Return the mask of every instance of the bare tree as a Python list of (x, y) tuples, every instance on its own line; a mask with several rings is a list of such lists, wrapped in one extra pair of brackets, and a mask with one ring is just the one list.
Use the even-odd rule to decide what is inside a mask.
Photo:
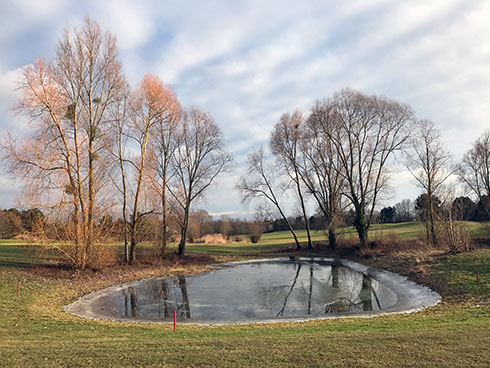
[(160, 202), (162, 217), (162, 221), (160, 245), (160, 255), (163, 257), (166, 251), (168, 239), (168, 207), (167, 188), (169, 181), (169, 166), (175, 150), (177, 148), (175, 136), (179, 125), (182, 114), (182, 109), (174, 91), (170, 87), (165, 86), (160, 81), (158, 86), (160, 103), (160, 115), (154, 127), (154, 139), (150, 143), (151, 152), (149, 164), (151, 168), (150, 179), (150, 183), (158, 195)]
[(307, 233), (308, 243), (308, 247), (312, 249), (312, 243), (310, 231), (309, 218), (307, 213), (305, 200), (304, 185), (302, 177), (300, 162), (302, 159), (300, 145), (302, 138), (304, 119), (300, 111), (296, 111), (292, 114), (286, 113), (281, 116), (279, 121), (275, 126), (271, 134), (270, 141), (271, 151), (278, 161), (279, 165), (294, 186), (301, 210)]
[(296, 234), (280, 204), (278, 195), (277, 194), (278, 189), (276, 183), (277, 172), (276, 168), (266, 164), (264, 154), (264, 149), (260, 148), (259, 150), (253, 152), (248, 155), (248, 167), (246, 176), (241, 176), (235, 188), (240, 192), (242, 203), (248, 203), (253, 200), (259, 198), (271, 203), (277, 210), (286, 223), (294, 239), (297, 249), (302, 248)]
[(124, 262), (129, 264), (128, 221), (128, 214), (127, 210), (128, 204), (128, 184), (126, 164), (126, 152), (128, 139), (127, 130), (127, 100), (130, 94), (129, 91), (124, 95), (127, 96), (119, 101), (120, 106), (113, 113), (113, 132), (115, 140), (111, 153), (117, 163), (119, 179), (112, 178), (112, 182), (121, 195), (122, 203), (122, 217), (123, 223), (122, 227), (124, 246)]
[(300, 173), (301, 177), (317, 204), (319, 209), (325, 218), (329, 236), (329, 244), (333, 250), (336, 246), (336, 236), (335, 231), (337, 214), (342, 210), (341, 201), (341, 195), (343, 187), (343, 178), (341, 174), (342, 167), (339, 164), (337, 153), (330, 137), (333, 133), (335, 115), (331, 106), (327, 103), (318, 101), (312, 108), (311, 112), (304, 127), (301, 143), (302, 159), (300, 162)]
[(69, 248), (60, 249), (69, 260), (79, 268), (85, 268), (93, 254), (95, 241), (100, 239), (99, 234), (95, 234), (94, 222), (104, 204), (108, 203), (108, 198), (103, 198), (108, 181), (109, 161), (105, 151), (111, 138), (107, 133), (110, 129), (111, 110), (117, 105), (126, 84), (118, 58), (116, 39), (110, 33), (103, 33), (96, 23), (87, 18), (82, 29), (64, 32), (58, 44), (56, 56), (51, 64), (40, 60), (25, 68), (20, 88), (22, 95), (17, 111), (29, 115), (34, 132), (30, 139), (20, 143), (11, 137), (4, 145), (7, 151), (8, 168), (13, 175), (24, 178), (26, 185), (26, 193), (43, 195), (33, 205), (56, 210), (58, 218), (65, 223), (65, 232), (72, 241)]
[(459, 179), (480, 199), (484, 196), (490, 196), (490, 131), (487, 131), (474, 142), (472, 148), (465, 154), (461, 163), (458, 168)]
[(434, 206), (434, 198), (441, 189), (443, 184), (452, 173), (448, 168), (449, 163), (451, 156), (448, 152), (444, 150), (440, 141), (440, 134), (433, 122), (429, 120), (422, 120), (417, 122), (417, 132), (412, 139), (412, 148), (408, 156), (407, 167), (416, 181), (417, 185), (427, 193), (428, 199), (427, 203), (428, 207), (426, 211), (427, 215), (426, 230), (427, 228), (427, 241), (436, 247), (438, 242), (435, 226), (436, 216)]
[(197, 107), (194, 107), (184, 112), (182, 121), (176, 134), (177, 147), (174, 152), (171, 163), (172, 179), (172, 185), (168, 187), (169, 192), (182, 215), (181, 236), (178, 251), (179, 256), (185, 256), (186, 235), (189, 223), (189, 215), (192, 203), (203, 195), (219, 174), (229, 169), (233, 159), (223, 148), (223, 135), (210, 114)]
[[(129, 229), (130, 238), (129, 261), (130, 263), (135, 261), (135, 249), (137, 242), (136, 236), (139, 223), (144, 216), (154, 212), (155, 208), (149, 208), (143, 209), (140, 202), (142, 190), (144, 185), (150, 186), (149, 179), (153, 176), (148, 173), (149, 170), (148, 163), (150, 156), (151, 141), (156, 141), (155, 137), (166, 133), (159, 131), (170, 117), (178, 113), (174, 105), (177, 104), (175, 96), (172, 91), (165, 87), (159, 78), (153, 75), (147, 74), (143, 79), (138, 87), (131, 96), (129, 107), (127, 136), (137, 150), (137, 154), (132, 157), (125, 158), (125, 161), (129, 163), (134, 175), (134, 187), (132, 193), (132, 199)], [(153, 146), (158, 148), (158, 143)], [(144, 194), (149, 195), (148, 190)]]
[(342, 194), (348, 199), (355, 212), (355, 218), (354, 225), (358, 233), (361, 249), (367, 244), (368, 232), (373, 216), (376, 204), (382, 192), (387, 189), (387, 183), (389, 177), (387, 167), (390, 159), (395, 153), (403, 148), (409, 137), (408, 124), (414, 120), (412, 111), (409, 106), (387, 98), (375, 96), (369, 96), (350, 89), (344, 89), (324, 103), (329, 105), (335, 117), (332, 122), (333, 128), (326, 132), (333, 145), (338, 161), (337, 170), (345, 182), (346, 187)]
[(414, 205), (412, 201), (408, 199), (406, 199), (399, 202), (394, 205), (396, 216), (396, 222), (404, 222), (413, 221), (414, 217)]

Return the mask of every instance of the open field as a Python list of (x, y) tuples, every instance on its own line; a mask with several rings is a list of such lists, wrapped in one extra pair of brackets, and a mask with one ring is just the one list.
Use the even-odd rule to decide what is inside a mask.
[[(269, 252), (275, 252), (285, 247), (294, 245), (294, 239), (289, 231), (276, 232), (263, 234), (259, 242), (255, 244), (248, 242), (244, 243), (208, 244), (186, 244), (186, 253), (204, 253), (217, 256), (252, 256)], [(408, 241), (423, 240), (425, 230), (422, 224), (417, 222), (407, 222), (403, 223), (372, 225), (369, 235), (371, 240), (376, 241), (382, 240), (386, 243), (400, 241)], [(3, 249), (0, 258), (0, 265), (7, 265), (11, 263), (45, 263), (50, 257), (45, 253), (43, 258), (39, 260), (39, 254), (32, 250), (38, 245), (34, 244), (27, 244), (20, 240), (8, 240), (0, 239), (0, 245)], [(490, 224), (474, 222), (465, 222), (473, 237), (490, 237)], [(357, 240), (357, 233), (353, 227), (339, 229), (338, 234), (339, 239)], [(328, 243), (328, 237), (324, 231), (312, 231), (311, 235), (314, 242)], [(302, 245), (307, 245), (307, 235), (305, 230), (297, 230), (297, 235)], [(137, 253), (144, 253), (149, 251), (152, 245), (148, 243), (140, 243), (137, 247)], [(123, 254), (122, 243), (109, 244), (118, 248), (118, 253)], [(177, 250), (177, 244), (169, 244), (169, 251)]]
[[(205, 263), (225, 259), (235, 259), (253, 256), (281, 255), (278, 250), (291, 243), (290, 235), (282, 233), (265, 234), (259, 244), (242, 243), (213, 245), (189, 245), (189, 253), (205, 253), (211, 255), (184, 262), (170, 260), (160, 265), (121, 266), (96, 272), (75, 272), (40, 265), (53, 260), (37, 258), (37, 254), (27, 251), (35, 246), (12, 241), (0, 241), (0, 367), (164, 367), (216, 366), (229, 367), (252, 366), (406, 367), (488, 367), (490, 363), (490, 250), (486, 247), (467, 254), (451, 255), (442, 250), (406, 250), (373, 259), (356, 259), (361, 263), (393, 270), (432, 287), (443, 295), (444, 301), (439, 305), (415, 314), (384, 316), (369, 319), (351, 318), (303, 323), (283, 323), (235, 326), (218, 326), (210, 327), (182, 326), (174, 333), (170, 325), (158, 325), (99, 322), (81, 319), (61, 312), (62, 306), (88, 292), (114, 284), (155, 275), (199, 272)], [(388, 235), (404, 239), (418, 239), (423, 229), (417, 230), (417, 223), (391, 227)], [(478, 237), (484, 233), (476, 226), (472, 231)], [(22, 286), (21, 295), (16, 295), (19, 280)], [(390, 226), (377, 230), (384, 235)], [(317, 233), (315, 239), (322, 240), (323, 234)], [(479, 282), (475, 276), (475, 271), (479, 272)]]
[[(243, 255), (245, 254), (252, 255), (258, 252), (271, 251), (277, 251), (285, 246), (294, 244), (294, 239), (289, 231), (279, 231), (281, 232), (265, 233), (257, 244), (248, 243), (208, 244), (189, 244), (186, 248), (188, 252), (203, 252), (216, 255), (237, 254)], [(382, 240), (388, 243), (391, 241), (414, 241), (419, 239), (423, 240), (425, 228), (421, 223), (415, 222), (373, 225), (370, 230), (369, 236), (370, 240), (377, 241)], [(464, 222), (473, 237), (481, 237), (490, 236), (490, 224), (474, 222)], [(339, 239), (344, 239), (357, 240), (357, 234), (353, 227), (340, 229), (338, 232)], [(328, 243), (328, 235), (323, 231), (311, 231), (312, 241)], [(297, 233), (298, 238), (303, 245), (307, 245), (307, 235), (305, 230), (298, 230)]]

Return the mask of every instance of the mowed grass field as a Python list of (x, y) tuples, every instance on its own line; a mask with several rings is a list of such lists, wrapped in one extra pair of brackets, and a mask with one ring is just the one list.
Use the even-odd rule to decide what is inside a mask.
[[(359, 262), (400, 272), (439, 291), (445, 300), (436, 306), (414, 314), (383, 316), (372, 318), (349, 318), (301, 323), (283, 323), (229, 326), (179, 326), (174, 333), (171, 325), (162, 325), (98, 322), (67, 315), (61, 307), (88, 292), (114, 284), (155, 275), (199, 272), (202, 266), (194, 262), (174, 261), (158, 265), (121, 266), (96, 272), (77, 272), (46, 266), (56, 262), (48, 256), (39, 257), (39, 253), (33, 251), (37, 246), (14, 241), (0, 241), (0, 367), (299, 367), (490, 367), (490, 250), (484, 247), (469, 253), (452, 255), (442, 250), (423, 249), (402, 251), (375, 259), (360, 259)], [(241, 243), (188, 245), (189, 254), (204, 253), (210, 255), (210, 261), (248, 257), (284, 255), (278, 251), (293, 242), (287, 232), (265, 234), (258, 244)], [(423, 229), (418, 223), (383, 226), (371, 231), (371, 238), (378, 236), (384, 239), (415, 240), (423, 237)], [(485, 236), (487, 229), (477, 224), (470, 224), (474, 236)], [(325, 240), (325, 235), (321, 232), (313, 234), (315, 241)], [(347, 228), (341, 236), (351, 236)], [(149, 249), (150, 245), (142, 245), (141, 249)], [(21, 285), (20, 297), (18, 293), (19, 280)]]
[[(206, 253), (217, 255), (237, 254), (242, 255), (252, 255), (269, 251), (273, 252), (285, 247), (294, 245), (294, 239), (292, 235), (289, 231), (278, 231), (280, 232), (265, 233), (257, 244), (247, 243), (207, 244), (189, 244), (186, 248), (188, 252)], [(376, 241), (380, 240), (386, 243), (393, 241), (408, 241), (423, 240), (425, 235), (425, 228), (423, 224), (416, 222), (405, 222), (407, 223), (385, 224), (378, 224), (372, 225), (369, 234), (369, 239)], [(464, 222), (473, 237), (481, 237), (490, 236), (490, 224), (474, 222)], [(343, 228), (338, 230), (337, 235), (339, 239), (357, 240), (357, 233), (354, 227)], [(317, 242), (328, 243), (328, 235), (323, 231), (311, 231), (312, 241)], [(307, 234), (305, 230), (297, 230), (297, 236), (302, 245), (307, 245)], [(177, 245), (171, 245), (170, 249), (175, 248)]]

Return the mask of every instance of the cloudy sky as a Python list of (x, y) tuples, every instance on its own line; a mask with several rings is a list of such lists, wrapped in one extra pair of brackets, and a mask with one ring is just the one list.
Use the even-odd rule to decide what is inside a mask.
[[(381, 94), (411, 105), (418, 117), (434, 120), (441, 130), (444, 144), (458, 162), (475, 138), (490, 127), (490, 1), (417, 0), (411, 1), (226, 1), (133, 1), (3, 0), (0, 4), (0, 136), (9, 131), (19, 135), (28, 133), (22, 121), (9, 112), (17, 97), (15, 88), (20, 69), (39, 57), (52, 59), (62, 29), (80, 26), (86, 14), (117, 36), (122, 62), (129, 81), (134, 85), (147, 73), (154, 73), (174, 88), (184, 106), (199, 105), (211, 113), (224, 133), (227, 148), (234, 156), (236, 168), (212, 188), (203, 207), (214, 213), (232, 213), (236, 216), (253, 209), (242, 208), (233, 187), (243, 170), (247, 153), (261, 145), (266, 145), (272, 128), (282, 113), (298, 108), (306, 111), (315, 100), (331, 96), (333, 92), (347, 86), (369, 93)], [(405, 198), (414, 198), (419, 192), (402, 166), (393, 178), (391, 198), (385, 199), (388, 205)], [(0, 209), (14, 205), (20, 182), (14, 183), (0, 170)]]

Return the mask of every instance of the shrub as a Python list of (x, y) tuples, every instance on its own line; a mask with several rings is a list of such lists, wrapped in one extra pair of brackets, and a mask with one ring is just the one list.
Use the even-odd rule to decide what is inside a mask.
[(463, 221), (454, 221), (450, 216), (449, 219), (443, 222), (442, 223), (441, 240), (446, 243), (450, 250), (454, 252), (466, 252), (470, 250), (472, 245), (470, 233)]
[(252, 243), (256, 243), (260, 240), (265, 228), (264, 224), (260, 221), (256, 220), (248, 223), (248, 227), (249, 237)]
[(111, 246), (97, 245), (91, 253), (91, 256), (88, 265), (91, 268), (95, 270), (99, 270), (116, 265), (118, 261), (117, 248)]

